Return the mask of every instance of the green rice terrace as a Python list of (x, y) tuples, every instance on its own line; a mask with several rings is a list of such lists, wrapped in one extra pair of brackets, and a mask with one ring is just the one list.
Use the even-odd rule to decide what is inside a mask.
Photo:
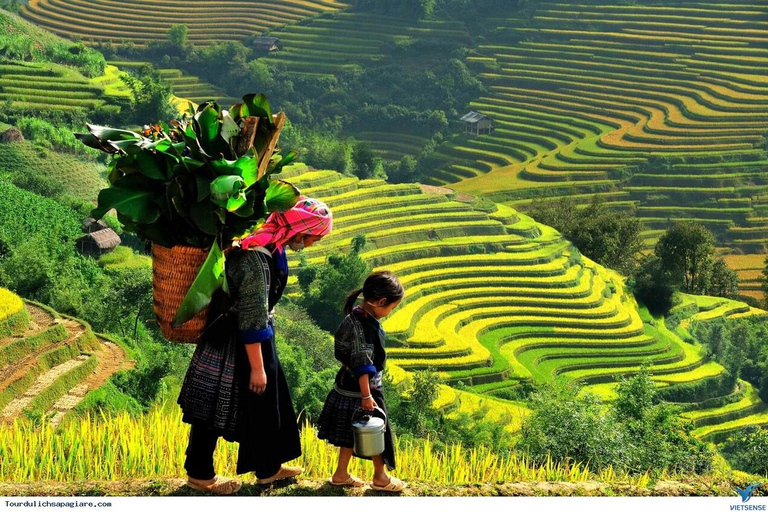
[(20, 175), (37, 176), (54, 179), (62, 191), (89, 201), (95, 201), (100, 190), (106, 186), (107, 182), (104, 176), (106, 172), (105, 166), (99, 163), (85, 161), (69, 154), (54, 151), (39, 147), (30, 142), (0, 143), (0, 177), (6, 177), (12, 179)]
[[(185, 74), (180, 69), (168, 68), (156, 68), (163, 80), (170, 84), (174, 95), (183, 100), (188, 100), (198, 104), (212, 99), (224, 105), (230, 105), (241, 101), (240, 99), (227, 96), (227, 94), (219, 88), (203, 80), (196, 76)], [(149, 63), (145, 62), (131, 61), (112, 61), (110, 64), (124, 71), (136, 70)]]
[[(22, 16), (33, 23), (64, 37), (76, 36), (86, 42), (131, 42), (141, 48), (149, 42), (162, 40), (172, 24), (186, 24), (189, 29), (189, 40), (196, 45), (207, 45), (214, 42), (237, 41), (262, 32), (272, 27), (325, 12), (330, 12), (346, 7), (343, 3), (332, 0), (272, 0), (264, 2), (210, 2), (202, 0), (182, 1), (172, 0), (161, 3), (144, 0), (133, 2), (129, 5), (119, 0), (31, 0), (22, 7)], [(106, 18), (105, 13), (114, 18), (130, 20), (130, 23), (116, 23)]]
[[(321, 262), (329, 251), (347, 248), (353, 236), (364, 232), (369, 242), (360, 255), (375, 268), (386, 268), (397, 273), (406, 288), (406, 299), (383, 324), (388, 334), (388, 356), (397, 368), (408, 371), (433, 367), (444, 375), (450, 385), (462, 383), (467, 387), (442, 386), (439, 407), (470, 410), (482, 404), (507, 421), (510, 431), (516, 430), (527, 411), (521, 403), (506, 399), (525, 381), (542, 384), (560, 375), (583, 385), (585, 390), (610, 401), (615, 395), (616, 378), (636, 373), (644, 361), (650, 362), (652, 375), (664, 399), (681, 404), (697, 425), (696, 435), (706, 440), (720, 441), (727, 432), (748, 424), (768, 424), (768, 409), (749, 384), (730, 380), (722, 366), (705, 358), (703, 347), (692, 343), (684, 328), (691, 321), (766, 313), (729, 299), (684, 295), (674, 311), (688, 320), (671, 329), (662, 317), (654, 318), (624, 290), (622, 276), (583, 257), (558, 232), (502, 204), (491, 214), (417, 184), (389, 185), (380, 180), (360, 180), (329, 171), (311, 171), (297, 165), (284, 173), (286, 178), (310, 195), (324, 199), (334, 211), (334, 230), (325, 243), (306, 249), (308, 262)], [(296, 289), (295, 279), (288, 284)]]
[(0, 101), (4, 102), (4, 108), (9, 113), (17, 111), (39, 115), (50, 112), (88, 113), (98, 109), (106, 113), (119, 113), (121, 108), (130, 97), (130, 91), (119, 77), (119, 70), (113, 66), (107, 66), (103, 75), (89, 79), (71, 67), (48, 62), (0, 61)]
[(495, 19), (496, 27), (469, 58), (490, 92), (471, 103), (470, 108), (493, 117), (494, 132), (476, 137), (456, 136), (438, 149), (443, 162), (432, 175), (432, 184), (456, 183), (457, 190), (486, 196), (503, 204), (522, 207), (536, 195), (583, 197), (599, 192), (615, 208), (635, 208), (650, 236), (680, 219), (693, 220), (714, 231), (719, 243), (748, 252), (764, 251), (768, 244), (768, 164), (764, 147), (768, 116), (768, 82), (764, 73), (768, 57), (768, 2), (662, 2), (651, 5), (614, 5), (603, 1), (586, 3), (541, 2), (529, 21), (516, 17)]
[(84, 399), (88, 392), (101, 386), (118, 370), (133, 367), (126, 350), (114, 340), (103, 335), (95, 334), (86, 322), (59, 313), (41, 304), (23, 300), (7, 290), (0, 288), (0, 421), (9, 422), (18, 417), (38, 418), (47, 414), (52, 425), (57, 425)]
[(383, 46), (427, 34), (432, 38), (439, 38), (471, 43), (470, 35), (463, 23), (456, 21), (401, 19), (376, 14), (355, 12), (340, 12), (331, 17), (318, 17), (271, 30), (268, 35), (280, 38), (281, 49), (266, 56), (264, 62), (283, 65), (290, 73), (320, 76), (333, 76), (338, 73), (362, 65), (369, 65), (387, 58)]

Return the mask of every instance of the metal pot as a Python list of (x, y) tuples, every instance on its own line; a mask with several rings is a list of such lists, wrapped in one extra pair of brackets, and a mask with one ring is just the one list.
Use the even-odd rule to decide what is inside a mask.
[[(364, 411), (360, 407), (353, 413), (352, 422), (352, 426), (354, 434), (354, 452), (358, 455), (365, 457), (372, 457), (384, 453), (385, 447), (386, 415), (382, 409), (377, 406), (373, 411), (366, 411), (360, 418), (356, 420), (359, 411)], [(378, 413), (378, 417), (373, 415)]]

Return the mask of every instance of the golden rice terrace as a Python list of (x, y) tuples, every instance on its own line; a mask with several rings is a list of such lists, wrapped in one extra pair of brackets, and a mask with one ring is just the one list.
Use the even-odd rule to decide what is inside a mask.
[(635, 209), (650, 238), (679, 219), (692, 219), (714, 231), (720, 244), (752, 252), (764, 252), (768, 245), (768, 163), (764, 138), (768, 129), (768, 1), (663, 2), (641, 5), (618, 5), (614, 2), (540, 2), (528, 20), (516, 14), (492, 20), (495, 27), (469, 60), (480, 75), (489, 92), (473, 101), (470, 108), (493, 118), (495, 131), (475, 137), (456, 136), (438, 149), (443, 163), (431, 174), (433, 184), (454, 183), (459, 190), (485, 196), (508, 205), (524, 205), (537, 195), (574, 197), (586, 202), (590, 194), (599, 193), (616, 209)]

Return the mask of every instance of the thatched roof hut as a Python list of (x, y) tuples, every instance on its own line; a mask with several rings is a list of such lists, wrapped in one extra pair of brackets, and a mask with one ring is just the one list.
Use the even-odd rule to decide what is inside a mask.
[(88, 233), (109, 229), (109, 226), (102, 220), (98, 220), (98, 221), (91, 217), (87, 217), (82, 223), (83, 231)]
[(78, 239), (76, 243), (78, 250), (85, 255), (97, 257), (110, 252), (120, 245), (121, 241), (120, 237), (112, 229), (109, 228), (89, 233)]
[(278, 48), (279, 39), (276, 37), (260, 36), (253, 39), (253, 46), (256, 50), (260, 51), (269, 52), (276, 51), (280, 48)]
[(17, 127), (12, 127), (0, 133), (0, 142), (4, 143), (17, 142), (22, 142), (25, 140), (22, 133)]

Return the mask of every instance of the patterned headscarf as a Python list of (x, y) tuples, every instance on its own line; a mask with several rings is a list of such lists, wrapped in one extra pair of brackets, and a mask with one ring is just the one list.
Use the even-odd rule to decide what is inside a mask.
[(329, 234), (332, 229), (332, 215), (330, 209), (321, 201), (301, 195), (294, 207), (283, 213), (274, 211), (259, 228), (250, 235), (240, 240), (240, 248), (246, 249), (274, 244), (277, 251), (281, 250), (297, 234), (304, 234), (322, 236)]

